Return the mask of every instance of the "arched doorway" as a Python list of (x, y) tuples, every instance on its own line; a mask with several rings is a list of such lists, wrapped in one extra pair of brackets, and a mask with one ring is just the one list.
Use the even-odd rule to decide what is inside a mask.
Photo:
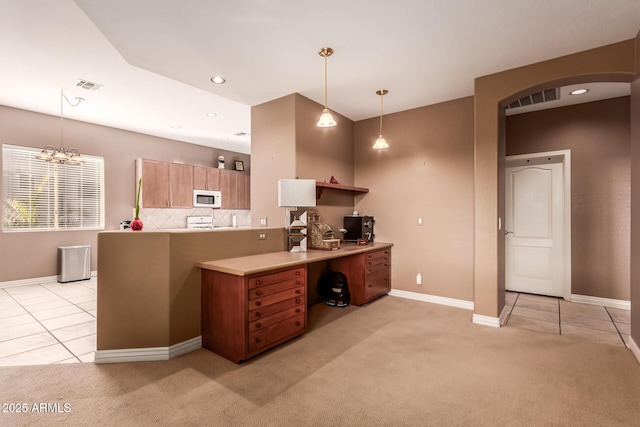
[(618, 43), (535, 64), (479, 78), (475, 80), (474, 143), (475, 154), (474, 173), (474, 216), (475, 220), (474, 247), (474, 323), (500, 327), (500, 314), (504, 307), (505, 248), (501, 225), (505, 210), (504, 190), (505, 124), (504, 106), (514, 101), (525, 91), (538, 91), (558, 85), (591, 81), (632, 82), (635, 77), (635, 40), (630, 40)]

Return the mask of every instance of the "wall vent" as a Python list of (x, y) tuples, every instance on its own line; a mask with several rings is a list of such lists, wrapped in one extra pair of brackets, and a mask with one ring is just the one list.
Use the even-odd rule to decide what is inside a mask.
[(551, 101), (560, 99), (560, 88), (553, 88), (555, 89), (550, 89), (540, 92), (538, 92), (522, 98), (512, 103), (507, 106), (508, 109), (513, 109), (530, 105)]
[(100, 91), (104, 86), (100, 84), (80, 79), (75, 82), (75, 86), (84, 89), (92, 91)]

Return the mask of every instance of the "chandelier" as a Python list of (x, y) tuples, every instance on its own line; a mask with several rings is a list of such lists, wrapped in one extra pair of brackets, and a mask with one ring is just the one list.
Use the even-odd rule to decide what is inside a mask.
[(80, 97), (75, 98), (76, 103), (71, 103), (62, 90), (61, 92), (60, 107), (61, 114), (60, 112), (60, 148), (55, 148), (50, 145), (45, 146), (42, 150), (36, 157), (38, 159), (53, 163), (78, 165), (84, 162), (84, 160), (77, 149), (73, 148), (65, 149), (63, 142), (64, 103), (65, 101), (74, 107), (80, 104), (85, 99)]

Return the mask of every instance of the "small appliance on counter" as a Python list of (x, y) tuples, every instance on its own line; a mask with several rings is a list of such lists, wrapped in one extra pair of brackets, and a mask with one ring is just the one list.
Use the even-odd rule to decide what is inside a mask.
[(374, 230), (375, 221), (373, 216), (360, 216), (355, 213), (353, 215), (344, 217), (344, 228), (345, 232), (344, 239), (345, 242), (358, 242), (358, 239), (365, 239), (369, 242), (373, 242), (375, 237)]
[(212, 216), (188, 216), (187, 219), (186, 229), (214, 229), (214, 221)]

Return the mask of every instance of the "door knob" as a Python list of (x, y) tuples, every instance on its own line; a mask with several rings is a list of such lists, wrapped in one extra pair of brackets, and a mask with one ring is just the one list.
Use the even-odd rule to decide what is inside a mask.
[(513, 231), (505, 231), (504, 233), (505, 235), (509, 234), (513, 234)]

